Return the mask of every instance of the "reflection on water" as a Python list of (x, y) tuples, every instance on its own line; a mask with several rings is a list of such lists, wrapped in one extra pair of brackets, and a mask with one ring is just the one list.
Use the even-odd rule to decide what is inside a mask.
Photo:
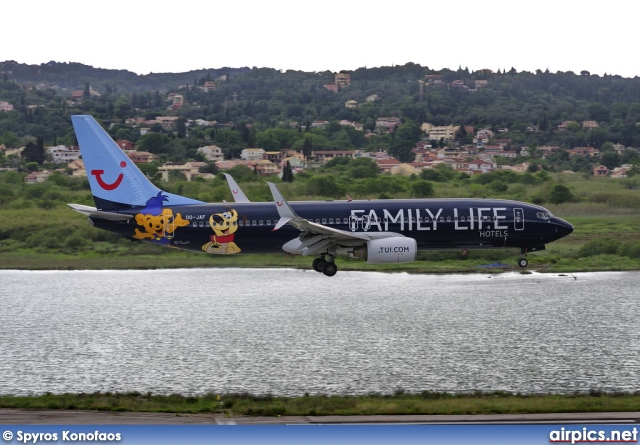
[(101, 391), (170, 393), (243, 392), (274, 395), (391, 393), (396, 390), (461, 392), (498, 390), (527, 393), (565, 393), (595, 389), (610, 391), (637, 391), (640, 372), (640, 305), (637, 295), (640, 272), (557, 275), (528, 274), (424, 275), (342, 272), (331, 279), (311, 271), (278, 269), (192, 269), (188, 270), (32, 272), (0, 270), (0, 394), (21, 394)]

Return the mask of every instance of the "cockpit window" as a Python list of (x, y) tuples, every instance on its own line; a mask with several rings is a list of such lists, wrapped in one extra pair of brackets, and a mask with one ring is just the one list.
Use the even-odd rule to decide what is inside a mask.
[(546, 212), (537, 212), (537, 217), (541, 219), (546, 220), (550, 219), (551, 217), (550, 213)]

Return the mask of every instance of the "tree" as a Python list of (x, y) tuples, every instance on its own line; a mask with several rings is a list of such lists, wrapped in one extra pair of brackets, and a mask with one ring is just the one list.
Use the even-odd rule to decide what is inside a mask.
[(170, 181), (186, 181), (186, 175), (183, 173), (179, 171), (170, 171), (169, 173), (169, 177)]
[(37, 162), (27, 162), (24, 167), (24, 169), (28, 172), (32, 172), (39, 171), (40, 166), (39, 165)]
[(416, 143), (420, 140), (421, 131), (419, 126), (411, 122), (407, 122), (400, 125), (396, 130), (393, 136), (393, 140), (391, 146), (391, 154), (397, 159), (402, 162), (410, 162), (415, 159), (415, 155), (412, 151), (415, 147)]
[(312, 139), (309, 137), (305, 137), (304, 142), (302, 149), (302, 152), (304, 156), (305, 160), (309, 160), (311, 158), (312, 152)]
[(238, 182), (247, 182), (254, 181), (258, 179), (255, 174), (254, 170), (246, 165), (243, 164), (239, 164), (225, 171), (226, 173), (230, 175)]
[(167, 150), (165, 146), (169, 141), (167, 137), (159, 133), (149, 132), (140, 138), (140, 139), (136, 145), (137, 150), (141, 151), (145, 151), (156, 154), (167, 153)]
[(282, 179), (283, 182), (289, 182), (289, 183), (293, 182), (294, 176), (293, 177), (293, 172), (289, 161), (287, 161), (285, 167), (283, 168)]
[(185, 118), (181, 117), (175, 121), (175, 128), (179, 138), (186, 138), (187, 136), (187, 126), (186, 128), (187, 121)]
[(446, 182), (453, 179), (456, 175), (456, 171), (450, 166), (446, 164), (439, 164), (434, 167), (429, 169), (423, 169), (420, 173), (420, 179), (438, 182)]
[(69, 183), (69, 176), (63, 173), (56, 171), (51, 174), (46, 180), (47, 184), (48, 183), (54, 184), (61, 187), (68, 187)]
[(366, 157), (357, 157), (359, 158), (349, 159), (347, 165), (347, 173), (350, 178), (358, 179), (361, 178), (372, 178), (377, 176), (380, 172), (380, 168), (376, 161), (370, 158)]
[(226, 159), (239, 158), (241, 151), (245, 148), (247, 148), (240, 131), (235, 130), (225, 129), (215, 133), (215, 135), (212, 139), (215, 144), (222, 148), (224, 154)]
[(307, 193), (313, 196), (336, 197), (340, 195), (340, 190), (336, 181), (335, 177), (330, 175), (320, 175), (310, 178), (307, 182)]
[(216, 175), (219, 171), (219, 170), (215, 163), (216, 162), (206, 162), (206, 164), (199, 168), (199, 172), (202, 173), (210, 173)]
[(420, 173), (420, 177), (422, 180), (426, 180), (440, 182), (446, 182), (447, 180), (443, 174), (439, 171), (435, 169), (429, 168), (424, 168)]
[(4, 145), (8, 148), (14, 148), (19, 147), (20, 141), (19, 137), (14, 133), (10, 132), (6, 132), (0, 136), (0, 145)]
[(456, 171), (449, 165), (444, 163), (440, 163), (435, 166), (434, 169), (441, 173), (445, 178), (447, 181), (451, 180), (455, 177), (456, 173)]
[(276, 151), (285, 148), (292, 148), (294, 141), (300, 137), (299, 133), (295, 129), (273, 128), (258, 133), (257, 132), (255, 140), (258, 147), (262, 148), (266, 151)]
[(581, 131), (582, 127), (581, 126), (578, 122), (574, 121), (570, 121), (572, 122), (567, 123), (566, 127), (567, 131), (571, 132), (572, 133), (576, 133), (580, 131)]
[(620, 157), (617, 152), (608, 151), (604, 153), (603, 153), (601, 157), (601, 163), (607, 167), (607, 168), (612, 169), (619, 166), (620, 164)]
[(0, 204), (4, 205), (5, 204), (9, 203), (14, 200), (15, 196), (13, 189), (14, 188), (9, 185), (0, 183)]
[(85, 82), (85, 87), (83, 93), (83, 97), (82, 95), (83, 100), (87, 100), (91, 98), (90, 89), (90, 84), (89, 82)]
[(609, 108), (604, 105), (605, 104), (599, 103), (592, 103), (587, 106), (587, 111), (591, 119), (598, 121), (607, 121), (609, 118)]
[(42, 138), (38, 137), (36, 143), (28, 142), (22, 152), (22, 156), (25, 161), (30, 162), (34, 162), (42, 165), (43, 161), (44, 163), (45, 155), (44, 148)]
[(138, 167), (145, 175), (148, 178), (153, 182), (157, 182), (161, 180), (161, 175), (158, 170), (159, 163), (156, 161), (149, 163), (143, 163), (138, 165)]
[(434, 188), (431, 182), (424, 180), (417, 180), (411, 184), (411, 188), (412, 196), (419, 198), (427, 198), (433, 196), (434, 192)]
[(350, 178), (356, 179), (367, 178), (371, 178), (376, 176), (377, 174), (376, 172), (364, 166), (358, 166), (349, 170), (348, 174)]
[(124, 119), (132, 114), (132, 107), (131, 103), (133, 101), (124, 96), (115, 101), (114, 107), (114, 111), (116, 115), (117, 115), (119, 119)]
[(558, 204), (575, 201), (575, 197), (571, 191), (567, 186), (561, 184), (557, 184), (552, 187), (550, 194), (549, 202), (553, 204)]

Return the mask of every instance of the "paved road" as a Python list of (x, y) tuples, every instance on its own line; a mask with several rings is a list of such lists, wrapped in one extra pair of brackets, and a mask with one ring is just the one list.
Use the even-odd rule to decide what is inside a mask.
[(389, 415), (367, 416), (295, 416), (271, 417), (226, 417), (219, 413), (201, 414), (140, 413), (128, 412), (80, 411), (62, 410), (0, 409), (0, 424), (41, 424), (45, 425), (62, 424), (131, 424), (138, 425), (161, 424), (209, 424), (232, 425), (265, 424), (369, 424), (373, 423), (392, 424), (503, 424), (544, 423), (548, 424), (559, 423), (640, 423), (640, 412), (570, 413), (548, 414), (506, 414), (484, 415)]

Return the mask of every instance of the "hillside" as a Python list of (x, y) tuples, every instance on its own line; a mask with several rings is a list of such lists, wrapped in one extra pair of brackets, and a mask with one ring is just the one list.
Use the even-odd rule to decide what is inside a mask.
[[(98, 69), (83, 64), (50, 62), (40, 65), (26, 65), (9, 61), (0, 63), (0, 100), (10, 104), (14, 109), (0, 114), (0, 143), (10, 147), (21, 145), (29, 138), (41, 137), (45, 145), (73, 144), (75, 140), (69, 121), (69, 114), (90, 113), (109, 126), (113, 137), (133, 141), (167, 160), (182, 161), (194, 157), (196, 147), (214, 143), (223, 149), (226, 158), (236, 158), (244, 147), (261, 147), (268, 151), (289, 148), (297, 150), (385, 150), (402, 161), (412, 161), (411, 150), (419, 140), (430, 140), (437, 147), (474, 147), (480, 151), (499, 140), (504, 150), (515, 152), (520, 157), (500, 161), (510, 163), (531, 161), (550, 171), (572, 170), (589, 173), (600, 161), (610, 169), (620, 165), (637, 163), (640, 144), (640, 79), (615, 76), (593, 76), (588, 73), (502, 72), (455, 70), (435, 70), (415, 64), (376, 68), (361, 68), (345, 74), (348, 79), (337, 82), (337, 73), (283, 72), (268, 68), (225, 68), (176, 73), (138, 75), (127, 71)], [(172, 129), (154, 129), (154, 135), (142, 137), (136, 122), (152, 120), (163, 115), (179, 117)], [(423, 123), (458, 128), (453, 138), (431, 137), (423, 132)], [(565, 151), (576, 147), (592, 147), (602, 152), (603, 158), (569, 156)], [(391, 127), (380, 127), (380, 118), (397, 117), (399, 124)], [(197, 119), (213, 123), (213, 127), (186, 127), (187, 123)], [(557, 147), (552, 157), (536, 150), (543, 146)], [(477, 137), (479, 130), (488, 130), (486, 139)], [(86, 96), (71, 96), (74, 90)]]
[[(194, 90), (191, 99), (195, 105), (204, 106), (219, 120), (224, 120), (224, 115), (217, 111), (221, 98), (234, 103), (228, 113), (235, 118), (260, 119), (261, 113), (271, 117), (294, 119), (337, 119), (366, 120), (375, 116), (386, 115), (431, 122), (437, 125), (458, 124), (501, 127), (522, 131), (522, 126), (540, 125), (543, 132), (566, 120), (593, 119), (609, 128), (615, 125), (636, 124), (640, 118), (640, 79), (615, 76), (592, 76), (585, 72), (579, 75), (574, 73), (522, 72), (491, 73), (487, 71), (447, 70), (436, 71), (414, 64), (393, 67), (363, 68), (351, 72), (351, 84), (340, 89), (339, 93), (330, 93), (322, 87), (333, 82), (333, 73), (282, 72), (267, 68), (231, 68), (207, 69), (182, 73), (155, 73), (140, 75), (127, 71), (99, 69), (77, 63), (50, 62), (42, 65), (29, 65), (6, 61), (0, 63), (1, 78), (24, 86), (57, 87), (66, 90), (83, 89), (87, 82), (98, 92), (104, 94), (108, 87), (124, 94), (141, 93), (158, 90), (176, 91), (189, 85), (201, 85), (205, 79), (216, 79), (226, 74), (230, 81), (217, 84), (219, 89), (205, 97)], [(351, 99), (362, 103), (372, 94), (379, 96), (379, 102), (366, 107), (345, 110), (344, 102)], [(439, 83), (427, 78), (431, 75), (441, 75)], [(483, 86), (476, 81), (487, 81)]]
[(90, 83), (95, 90), (104, 91), (109, 86), (117, 89), (123, 93), (141, 92), (159, 89), (166, 90), (182, 85), (192, 83), (194, 79), (210, 75), (217, 77), (223, 75), (233, 75), (243, 73), (249, 70), (248, 68), (232, 68), (206, 69), (181, 73), (152, 73), (145, 75), (141, 75), (125, 70), (113, 70), (96, 68), (78, 63), (63, 63), (51, 61), (45, 64), (35, 65), (22, 64), (14, 61), (0, 62), (0, 72), (4, 80), (11, 80), (23, 85), (27, 84), (55, 87), (65, 90), (83, 89), (86, 82)]

